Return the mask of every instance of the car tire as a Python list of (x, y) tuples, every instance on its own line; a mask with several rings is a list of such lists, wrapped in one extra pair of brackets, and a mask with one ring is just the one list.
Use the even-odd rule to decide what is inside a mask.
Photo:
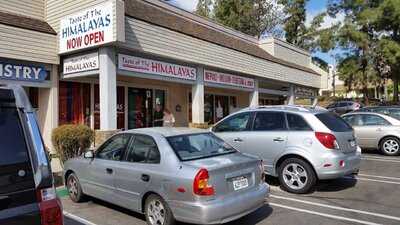
[(150, 194), (146, 199), (144, 209), (146, 221), (148, 225), (159, 225), (157, 224), (166, 225), (175, 225), (176, 221), (173, 215), (171, 210), (167, 204), (160, 196), (154, 194)]
[(380, 147), (379, 145), (380, 150), (384, 155), (391, 156), (395, 156), (400, 154), (400, 141), (398, 138), (394, 137), (385, 137), (380, 143)]
[(279, 167), (279, 171), (278, 173), (279, 179), (281, 186), (281, 188), (289, 192), (299, 194), (303, 194), (307, 193), (315, 186), (317, 179), (316, 175), (313, 169), (309, 163), (301, 159), (297, 158), (289, 158), (284, 160)]
[(78, 178), (75, 173), (72, 173), (68, 176), (66, 185), (69, 196), (72, 201), (78, 203), (83, 201), (85, 196), (83, 192)]

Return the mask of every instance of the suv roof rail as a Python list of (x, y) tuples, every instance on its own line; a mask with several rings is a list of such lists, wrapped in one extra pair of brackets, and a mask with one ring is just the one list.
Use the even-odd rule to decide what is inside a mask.
[(260, 105), (262, 106), (249, 107), (241, 109), (243, 110), (247, 110), (266, 109), (275, 109), (286, 110), (301, 111), (306, 112), (310, 112), (314, 110), (316, 111), (319, 110), (327, 110), (324, 108), (319, 106), (313, 105), (313, 106), (295, 105)]

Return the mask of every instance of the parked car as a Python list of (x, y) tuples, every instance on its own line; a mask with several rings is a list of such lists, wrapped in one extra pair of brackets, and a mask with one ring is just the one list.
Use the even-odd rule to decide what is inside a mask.
[(308, 193), (317, 180), (334, 179), (357, 172), (360, 166), (361, 150), (356, 144), (353, 130), (345, 121), (335, 114), (319, 108), (307, 108), (296, 106), (277, 106), (265, 107), (260, 107), (244, 109), (223, 119), (212, 128), (213, 132), (235, 148), (242, 152), (259, 156), (264, 160), (266, 173), (279, 178), (282, 188), (292, 193)]
[(360, 103), (352, 101), (340, 101), (327, 106), (327, 109), (332, 112), (334, 112), (341, 115), (342, 114), (354, 111), (359, 109), (363, 107)]
[(19, 224), (30, 225), (63, 225), (63, 217), (61, 203), (57, 197), (53, 183), (53, 178), (49, 163), (38, 126), (36, 116), (22, 87), (16, 86), (8, 86), (4, 87), (0, 87), (0, 188), (0, 224), (15, 225)]
[(399, 120), (400, 120), (400, 106), (371, 106), (369, 107), (365, 107), (358, 110), (356, 111), (359, 112), (372, 112), (381, 113), (395, 118)]
[(96, 152), (88, 151), (81, 157), (70, 160), (65, 163), (65, 176), (67, 188), (71, 199), (76, 202), (81, 201), (86, 194), (140, 213), (144, 213), (148, 224), (153, 225), (159, 224), (168, 225), (174, 224), (175, 220), (190, 223), (210, 224), (225, 223), (243, 216), (263, 206), (269, 191), (269, 187), (264, 181), (263, 176), (262, 161), (256, 157), (240, 153), (210, 132), (187, 128), (143, 128), (119, 133), (113, 136), (98, 148)]
[(379, 149), (383, 154), (392, 156), (400, 154), (400, 121), (392, 117), (383, 114), (371, 112), (354, 112), (343, 115), (343, 119), (352, 126), (353, 126), (357, 140), (357, 141), (361, 148)]

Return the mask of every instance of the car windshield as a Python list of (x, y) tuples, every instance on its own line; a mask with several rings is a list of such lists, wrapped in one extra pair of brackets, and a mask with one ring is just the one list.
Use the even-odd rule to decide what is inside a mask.
[(316, 117), (327, 127), (331, 130), (335, 132), (345, 132), (352, 131), (352, 127), (345, 122), (341, 117), (333, 113), (321, 113), (316, 115)]
[(168, 137), (167, 139), (170, 145), (181, 160), (184, 161), (216, 156), (224, 154), (236, 152), (236, 150), (220, 139), (211, 133), (202, 133), (196, 134), (183, 135)]

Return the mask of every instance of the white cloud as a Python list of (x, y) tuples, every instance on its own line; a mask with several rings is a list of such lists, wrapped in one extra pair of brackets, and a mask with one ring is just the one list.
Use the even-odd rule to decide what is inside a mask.
[[(333, 25), (338, 23), (339, 22), (343, 22), (345, 17), (344, 13), (340, 13), (334, 18), (327, 15), (324, 19), (324, 21), (321, 25), (321, 29), (323, 29), (331, 27)], [(324, 12), (324, 9), (320, 9), (322, 10), (310, 11), (308, 12), (306, 16), (306, 26), (310, 26), (311, 23), (313, 18), (319, 14)]]
[(198, 0), (174, 0), (170, 1), (170, 3), (178, 7), (188, 11), (193, 12), (195, 10)]

